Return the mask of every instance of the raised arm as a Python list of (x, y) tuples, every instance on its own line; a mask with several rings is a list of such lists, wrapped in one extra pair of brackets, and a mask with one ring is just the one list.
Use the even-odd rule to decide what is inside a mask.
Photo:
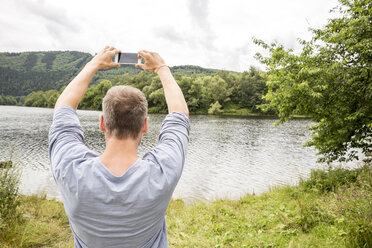
[(144, 51), (145, 50), (138, 52), (139, 58), (145, 58), (145, 64), (138, 64), (135, 66), (148, 71), (155, 72), (159, 76), (163, 86), (165, 98), (167, 103), (169, 113), (176, 112), (182, 112), (189, 116), (188, 107), (183, 94), (179, 86), (172, 75), (170, 69), (166, 65), (164, 61), (160, 56), (160, 55), (154, 52)]
[(58, 99), (55, 105), (55, 109), (62, 105), (70, 106), (76, 110), (86, 91), (88, 87), (89, 83), (95, 74), (99, 69), (105, 69), (113, 67), (119, 67), (120, 64), (112, 62), (112, 58), (115, 54), (121, 52), (113, 47), (106, 46), (103, 50), (94, 57), (91, 61), (87, 63), (83, 69), (68, 85), (64, 90)]

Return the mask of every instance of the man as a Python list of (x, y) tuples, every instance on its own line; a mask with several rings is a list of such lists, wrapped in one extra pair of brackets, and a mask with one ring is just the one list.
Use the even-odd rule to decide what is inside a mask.
[(168, 247), (165, 219), (165, 214), (173, 192), (182, 172), (188, 141), (189, 128), (188, 109), (182, 92), (162, 58), (156, 53), (145, 51), (139, 51), (139, 58), (145, 58), (145, 64), (135, 65), (147, 71), (156, 72), (161, 80), (169, 112), (162, 125), (159, 137), (159, 144), (140, 159), (136, 153), (142, 137), (148, 130), (147, 102), (143, 92), (129, 86), (115, 86), (109, 90), (103, 100), (103, 113), (100, 117), (100, 130), (104, 132), (106, 141), (106, 148), (103, 154), (99, 155), (85, 146), (83, 132), (76, 111), (91, 79), (98, 70), (121, 66), (111, 61), (112, 57), (120, 51), (112, 47), (107, 47), (96, 55), (69, 84), (56, 102), (53, 121), (49, 134), (49, 154), (54, 178), (61, 193), (64, 205), (75, 240), (75, 247)]

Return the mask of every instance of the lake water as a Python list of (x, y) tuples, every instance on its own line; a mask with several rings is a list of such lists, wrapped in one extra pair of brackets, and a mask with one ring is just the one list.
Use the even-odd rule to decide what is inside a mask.
[[(172, 198), (181, 198), (187, 202), (197, 200), (210, 201), (220, 198), (238, 199), (248, 193), (261, 193), (276, 185), (291, 184), (297, 183), (301, 177), (307, 177), (312, 168), (322, 168), (322, 165), (316, 163), (316, 151), (312, 148), (305, 148), (301, 145), (309, 138), (310, 132), (306, 129), (313, 124), (310, 120), (303, 119), (293, 120), (282, 125), (276, 126), (271, 125), (277, 120), (265, 118), (243, 118), (196, 115), (190, 117), (191, 123), (190, 141), (183, 174)], [(48, 156), (48, 131), (52, 120), (53, 110), (49, 109), (8, 106), (0, 106), (0, 161), (9, 159), (12, 152), (12, 158), (22, 170), (20, 191), (25, 194), (46, 193), (48, 197), (61, 199), (52, 176)], [(101, 153), (104, 149), (104, 136), (99, 130), (99, 111), (77, 111), (85, 133), (85, 142), (88, 147)], [(160, 127), (165, 115), (150, 115), (150, 126), (149, 133), (144, 136), (139, 151), (140, 156), (156, 145)]]

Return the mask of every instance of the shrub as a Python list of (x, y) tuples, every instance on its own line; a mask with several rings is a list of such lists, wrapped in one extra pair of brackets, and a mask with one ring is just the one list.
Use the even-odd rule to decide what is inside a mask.
[(335, 210), (339, 216), (339, 222), (345, 225), (347, 232), (347, 240), (350, 247), (372, 247), (372, 166), (365, 165), (357, 171), (359, 171), (357, 179), (354, 183), (346, 184), (338, 190), (335, 195), (336, 209)]
[(319, 193), (334, 192), (341, 187), (348, 184), (352, 184), (356, 182), (359, 174), (364, 167), (356, 169), (350, 170), (342, 168), (328, 168), (327, 170), (323, 170), (317, 169), (312, 171), (309, 179), (300, 181), (300, 185), (307, 191), (319, 191)]
[[(317, 209), (322, 210), (318, 212), (314, 211), (308, 211), (303, 214), (300, 220), (305, 223), (307, 227), (311, 227), (318, 222), (322, 221), (336, 226), (339, 231), (340, 236), (345, 236), (346, 243), (348, 247), (372, 247), (372, 168), (371, 164), (367, 162), (361, 167), (356, 169), (350, 170), (340, 168), (332, 169), (328, 169), (327, 171), (313, 170), (309, 179), (300, 183), (304, 191), (311, 191), (322, 192), (321, 199), (322, 204), (318, 204)], [(312, 208), (308, 207), (300, 207), (307, 210)], [(328, 220), (323, 218), (329, 216)]]
[(20, 196), (18, 191), (19, 189), (19, 174), (16, 168), (12, 167), (12, 163), (9, 161), (1, 162), (0, 171), (0, 233), (8, 228), (12, 226), (15, 221), (19, 220), (20, 216), (21, 216), (17, 208), (20, 204)]
[(213, 104), (211, 104), (209, 109), (208, 110), (208, 114), (216, 114), (214, 115), (222, 114), (223, 112), (222, 108), (221, 110), (222, 107), (218, 101), (217, 101)]

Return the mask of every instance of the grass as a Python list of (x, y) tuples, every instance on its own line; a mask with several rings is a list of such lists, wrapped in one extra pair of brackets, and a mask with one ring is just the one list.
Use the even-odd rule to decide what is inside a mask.
[[(169, 241), (171, 246), (176, 247), (296, 247), (341, 247), (340, 243), (345, 243), (337, 228), (329, 222), (329, 217), (324, 214), (325, 210), (320, 207), (323, 203), (320, 198), (312, 194), (300, 194), (298, 187), (284, 187), (275, 189), (267, 193), (257, 196), (248, 195), (237, 201), (222, 200), (208, 204), (199, 204), (192, 206), (185, 206), (182, 202), (174, 201), (168, 211), (167, 217)], [(317, 224), (313, 226), (306, 226), (309, 208), (310, 205), (320, 210), (321, 215), (317, 217)]]
[[(299, 185), (274, 188), (261, 195), (247, 195), (239, 200), (220, 200), (210, 203), (197, 203), (186, 205), (182, 200), (171, 200), (166, 217), (170, 247), (367, 247), (372, 247), (372, 168), (370, 162), (362, 167), (354, 170), (336, 169), (328, 171), (314, 170), (308, 180), (301, 181)], [(20, 210), (23, 214), (23, 220), (15, 225), (5, 233), (0, 233), (0, 247), (73, 247), (73, 239), (62, 203), (55, 200), (47, 200), (45, 196), (22, 196)]]
[(44, 196), (21, 196), (21, 205), (20, 210), (23, 214), (23, 220), (16, 224), (9, 230), (0, 234), (0, 247), (74, 247), (74, 241), (69, 226), (69, 222), (64, 210), (63, 205), (61, 202), (54, 200), (49, 200)]

